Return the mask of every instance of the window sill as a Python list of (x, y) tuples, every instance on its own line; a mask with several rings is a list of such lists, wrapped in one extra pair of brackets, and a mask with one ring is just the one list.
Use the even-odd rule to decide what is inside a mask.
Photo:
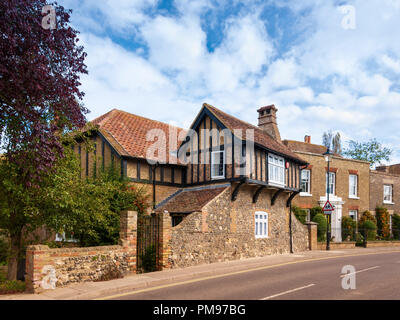
[(300, 196), (303, 197), (312, 197), (312, 194), (305, 192), (300, 192)]
[(214, 177), (211, 177), (211, 180), (220, 180), (225, 179), (225, 176), (218, 176)]
[(384, 201), (383, 204), (393, 205), (396, 203)]
[(269, 185), (273, 186), (280, 187), (284, 188), (286, 186), (283, 182), (283, 184), (278, 182), (270, 181), (269, 180)]
[(269, 237), (267, 236), (256, 236), (255, 238), (256, 240), (269, 239)]
[(360, 200), (360, 197), (354, 196), (349, 196), (349, 200), (350, 199)]

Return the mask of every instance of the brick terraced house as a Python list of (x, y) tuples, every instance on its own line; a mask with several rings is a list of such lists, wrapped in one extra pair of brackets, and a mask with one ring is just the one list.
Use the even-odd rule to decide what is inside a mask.
[(319, 206), (323, 206), (327, 200), (327, 184), (329, 175), (329, 194), (330, 202), (335, 208), (332, 214), (332, 235), (337, 243), (342, 241), (341, 230), (341, 222), (342, 216), (349, 216), (356, 220), (360, 214), (370, 208), (369, 198), (370, 194), (370, 186), (369, 181), (370, 173), (370, 165), (368, 162), (345, 158), (336, 154), (330, 164), (330, 171), (328, 176), (327, 164), (323, 155), (327, 150), (326, 146), (311, 144), (311, 136), (305, 136), (304, 142), (288, 140), (284, 140), (283, 143), (296, 154), (310, 164), (301, 171), (301, 191), (300, 196), (293, 201), (293, 204), (309, 211), (312, 207)]
[[(115, 166), (136, 185), (145, 186), (154, 201), (154, 212), (171, 217), (168, 264), (172, 267), (177, 267), (280, 253), (289, 252), (291, 247), (295, 250), (305, 250), (309, 247), (307, 227), (298, 222), (289, 212), (292, 199), (300, 192), (300, 169), (308, 163), (282, 143), (276, 120), (276, 109), (273, 105), (258, 109), (258, 127), (236, 118), (208, 104), (204, 104), (188, 131), (115, 109), (92, 121), (97, 128), (89, 133), (95, 143), (94, 152), (87, 152), (80, 143), (74, 149), (81, 156), (82, 176), (90, 176), (110, 164)], [(165, 149), (161, 147), (164, 140)]]
[(370, 175), (370, 211), (375, 215), (375, 209), (379, 206), (387, 208), (390, 215), (390, 226), (391, 224), (391, 218), (394, 213), (400, 214), (400, 164), (394, 165), (377, 167), (376, 170), (371, 170)]

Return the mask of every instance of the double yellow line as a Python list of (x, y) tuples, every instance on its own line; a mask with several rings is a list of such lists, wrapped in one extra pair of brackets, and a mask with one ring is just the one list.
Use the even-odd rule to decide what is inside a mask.
[(262, 270), (270, 269), (278, 267), (308, 262), (342, 258), (360, 256), (373, 255), (395, 253), (400, 253), (400, 250), (390, 251), (367, 253), (345, 255), (316, 258), (302, 260), (289, 262), (267, 266), (260, 267), (238, 271), (217, 275), (204, 277), (196, 279), (190, 280), (174, 283), (152, 287), (150, 288), (135, 290), (130, 292), (113, 295), (95, 299), (93, 300), (107, 300), (145, 292), (153, 291), (165, 288), (188, 284), (202, 281), (220, 278), (235, 275), (251, 272)]

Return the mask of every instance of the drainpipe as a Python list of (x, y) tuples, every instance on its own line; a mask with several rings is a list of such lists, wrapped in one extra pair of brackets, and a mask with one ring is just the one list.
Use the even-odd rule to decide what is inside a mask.
[(289, 209), (290, 210), (289, 215), (289, 225), (290, 241), (290, 252), (291, 254), (295, 253), (293, 251), (293, 246), (292, 229), (292, 203), (290, 200), (290, 204)]

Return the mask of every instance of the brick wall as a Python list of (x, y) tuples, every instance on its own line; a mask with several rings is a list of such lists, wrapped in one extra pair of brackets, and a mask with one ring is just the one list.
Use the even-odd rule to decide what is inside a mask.
[[(289, 224), (289, 211), (285, 204), (289, 196), (285, 193), (279, 196), (274, 206), (271, 206), (272, 191), (262, 191), (256, 204), (251, 203), (255, 187), (247, 186), (241, 188), (236, 201), (232, 202), (231, 197), (232, 188), (228, 188), (204, 207), (202, 211), (191, 213), (178, 225), (171, 229), (171, 234), (169, 263), (172, 268), (183, 267), (205, 263), (209, 263), (276, 254), (286, 253), (290, 251)], [(308, 232), (307, 227), (303, 225), (292, 215), (293, 245), (294, 251), (303, 251), (309, 248)], [(254, 215), (256, 211), (263, 211), (269, 213), (269, 237), (265, 239), (255, 239), (254, 230)]]
[[(370, 171), (370, 211), (374, 213), (377, 206), (382, 206), (387, 208), (390, 214), (396, 213), (400, 214), (400, 175), (392, 174), (380, 171)], [(383, 204), (384, 186), (386, 184), (393, 186), (393, 204)]]
[(120, 239), (120, 244), (116, 246), (105, 246), (99, 247), (77, 248), (50, 249), (48, 246), (42, 245), (29, 246), (26, 253), (26, 283), (28, 292), (38, 293), (50, 288), (51, 283), (53, 278), (55, 287), (61, 287), (78, 282), (107, 280), (115, 278), (119, 278), (130, 272), (136, 272), (136, 247), (137, 225), (137, 213), (130, 211), (121, 212)]
[[(331, 168), (336, 171), (336, 196), (341, 197), (344, 202), (342, 213), (343, 216), (348, 216), (349, 210), (357, 210), (361, 213), (370, 208), (369, 199), (369, 182), (370, 174), (369, 163), (360, 161), (334, 157), (330, 164)], [(294, 199), (293, 204), (305, 209), (319, 206), (319, 201), (321, 196), (325, 196), (326, 190), (326, 181), (327, 163), (322, 155), (300, 152), (296, 152), (299, 156), (311, 165), (311, 196), (298, 196)], [(349, 197), (349, 174), (356, 174), (358, 177), (358, 199), (353, 199)]]

